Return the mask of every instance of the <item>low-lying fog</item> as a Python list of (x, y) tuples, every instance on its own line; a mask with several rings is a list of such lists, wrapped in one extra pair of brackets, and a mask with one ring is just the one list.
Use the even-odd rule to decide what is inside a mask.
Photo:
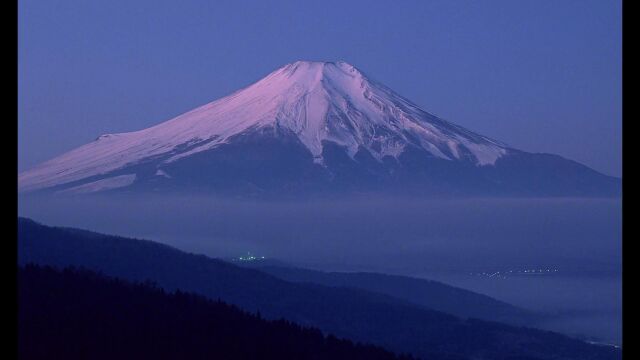
[[(215, 257), (237, 257), (248, 252), (302, 266), (328, 270), (361, 270), (403, 274), (437, 279), (495, 297), (527, 308), (560, 314), (557, 321), (549, 324), (549, 328), (568, 333), (595, 337), (602, 341), (621, 343), (621, 201), (606, 199), (475, 199), (433, 200), (368, 198), (337, 201), (281, 202), (236, 201), (197, 197), (129, 198), (50, 198), (22, 197), (19, 203), (19, 214), (49, 225), (68, 226), (162, 242), (190, 252), (202, 253)], [(529, 273), (530, 270), (545, 270), (543, 275)]]

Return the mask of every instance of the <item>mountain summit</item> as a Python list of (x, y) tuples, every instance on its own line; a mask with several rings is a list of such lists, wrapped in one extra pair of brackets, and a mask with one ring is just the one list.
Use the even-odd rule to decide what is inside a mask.
[(19, 191), (47, 191), (81, 193), (114, 190), (159, 191), (163, 190), (250, 193), (337, 191), (416, 191), (429, 194), (461, 194), (614, 195), (619, 193), (619, 179), (607, 177), (583, 166), (553, 155), (525, 153), (441, 119), (423, 110), (346, 62), (317, 62), (299, 61), (281, 67), (250, 86), (155, 126), (135, 132), (102, 135), (92, 142), (19, 174)]

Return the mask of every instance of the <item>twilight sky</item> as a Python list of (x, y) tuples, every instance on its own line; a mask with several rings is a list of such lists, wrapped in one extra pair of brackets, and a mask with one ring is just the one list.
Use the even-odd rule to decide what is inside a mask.
[(555, 153), (578, 161), (610, 175), (621, 176), (622, 101), (621, 96), (621, 2), (612, 0), (432, 1), (253, 1), (141, 0), (135, 1), (19, 0), (18, 137), (20, 171), (95, 139), (99, 134), (133, 131), (151, 126), (248, 85), (284, 64), (298, 60), (347, 61), (433, 114), (526, 151)]

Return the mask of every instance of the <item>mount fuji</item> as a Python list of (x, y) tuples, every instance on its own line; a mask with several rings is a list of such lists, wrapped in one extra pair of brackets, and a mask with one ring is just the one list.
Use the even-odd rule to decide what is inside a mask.
[(434, 116), (345, 62), (313, 62), (299, 61), (281, 67), (255, 83), (230, 95), (144, 130), (100, 136), (94, 141), (43, 163), (18, 175), (20, 193), (70, 193), (121, 192), (184, 192), (244, 195), (355, 193), (379, 193), (442, 196), (620, 196), (622, 180), (601, 174), (583, 165), (556, 155), (527, 153)]

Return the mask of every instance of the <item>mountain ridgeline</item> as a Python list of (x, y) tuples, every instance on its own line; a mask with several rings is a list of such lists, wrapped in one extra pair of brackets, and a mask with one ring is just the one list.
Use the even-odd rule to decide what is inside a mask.
[(601, 174), (583, 165), (556, 155), (527, 153), (434, 116), (347, 63), (297, 61), (278, 69), (250, 86), (155, 126), (135, 132), (101, 135), (94, 141), (19, 174), (19, 191), (25, 193), (86, 194), (101, 192), (138, 193), (208, 193), (221, 195), (277, 197), (359, 193), (404, 194), (428, 196), (592, 196), (618, 197), (621, 192), (621, 179)]
[(440, 282), (403, 276), (364, 272), (326, 272), (285, 266), (263, 265), (258, 260), (255, 264), (247, 263), (242, 265), (254, 268), (284, 280), (299, 283), (311, 283), (333, 287), (342, 287), (358, 289), (393, 296), (430, 309), (447, 313), (463, 318), (474, 318), (495, 321), (517, 325), (534, 325), (544, 315), (534, 313), (497, 300), (487, 296), (444, 284)]
[[(338, 337), (371, 344), (399, 353), (409, 353), (425, 359), (581, 359), (621, 359), (620, 350), (612, 347), (593, 345), (556, 333), (474, 319), (466, 319), (431, 309), (423, 305), (386, 294), (348, 287), (323, 285), (304, 282), (290, 282), (258, 270), (239, 267), (223, 261), (186, 253), (154, 242), (104, 235), (76, 229), (46, 227), (27, 219), (18, 218), (18, 251), (19, 265), (36, 264), (63, 268), (71, 266), (86, 268), (110, 276), (136, 282), (152, 281), (166, 291), (192, 292), (214, 300), (218, 299), (253, 313), (259, 312), (267, 320), (287, 319), (304, 327), (315, 327)], [(461, 290), (453, 293), (459, 296), (465, 292)]]

